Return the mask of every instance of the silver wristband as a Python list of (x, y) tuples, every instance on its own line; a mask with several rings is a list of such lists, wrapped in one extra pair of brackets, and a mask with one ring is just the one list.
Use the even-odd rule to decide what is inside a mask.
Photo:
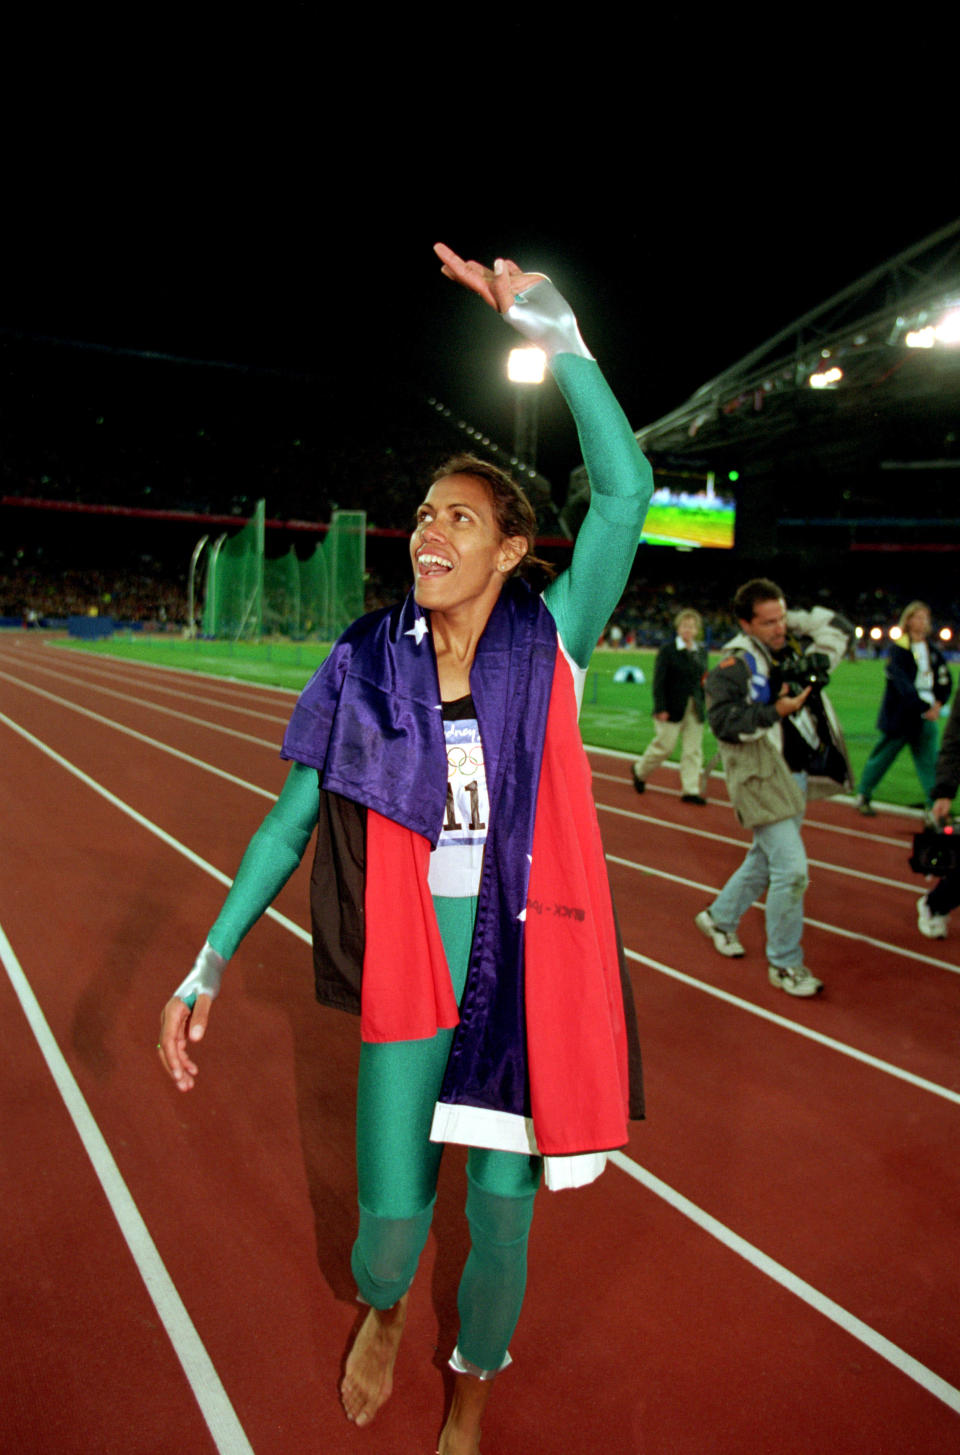
[(174, 995), (192, 1009), (199, 994), (206, 994), (212, 999), (216, 998), (220, 988), (223, 972), (227, 962), (207, 941), (196, 959), (192, 969), (180, 986), (175, 990)]
[(552, 358), (556, 353), (571, 353), (587, 359), (594, 359), (581, 336), (575, 316), (570, 306), (547, 277), (516, 296), (512, 305), (503, 316), (512, 327)]

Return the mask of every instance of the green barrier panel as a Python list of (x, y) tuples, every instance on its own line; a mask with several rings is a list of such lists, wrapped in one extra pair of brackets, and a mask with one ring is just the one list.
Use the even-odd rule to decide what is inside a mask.
[(331, 640), (364, 611), (365, 540), (366, 516), (362, 511), (335, 512), (325, 542), (317, 545), (308, 560), (300, 561), (293, 546), (280, 558), (268, 560), (264, 557), (265, 501), (258, 501), (254, 518), (231, 539), (221, 538), (211, 550), (208, 561), (202, 628), (205, 637), (252, 640), (271, 635)]

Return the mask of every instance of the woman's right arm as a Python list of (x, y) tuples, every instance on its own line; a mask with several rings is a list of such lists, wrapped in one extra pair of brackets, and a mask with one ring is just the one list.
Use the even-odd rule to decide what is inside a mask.
[(279, 799), (250, 841), (225, 903), (193, 968), (163, 1009), (158, 1047), (162, 1063), (182, 1091), (191, 1089), (198, 1070), (188, 1052), (188, 1044), (203, 1038), (212, 1001), (218, 992), (224, 966), (250, 928), (260, 917), (300, 863), (317, 821), (319, 802), (319, 778), (315, 769), (293, 762)]

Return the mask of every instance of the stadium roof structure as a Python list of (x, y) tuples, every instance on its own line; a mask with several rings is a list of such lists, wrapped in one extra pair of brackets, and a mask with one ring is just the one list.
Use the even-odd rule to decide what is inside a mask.
[[(806, 517), (846, 514), (848, 527), (904, 514), (927, 517), (944, 514), (943, 486), (960, 482), (960, 465), (960, 219), (938, 230), (819, 305), (698, 389), (684, 404), (636, 432), (639, 443), (658, 467), (724, 474), (737, 469), (745, 483), (760, 489), (803, 477)], [(946, 514), (957, 515), (957, 537), (960, 541), (960, 503)]]

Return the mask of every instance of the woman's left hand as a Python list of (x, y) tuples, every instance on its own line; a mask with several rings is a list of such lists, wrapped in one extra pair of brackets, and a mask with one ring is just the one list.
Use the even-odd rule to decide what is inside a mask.
[(510, 259), (497, 259), (492, 270), (473, 260), (465, 261), (443, 243), (436, 243), (433, 250), (441, 260), (443, 274), (474, 292), (501, 314), (506, 313), (517, 295), (543, 281), (545, 275), (537, 273), (525, 273)]

